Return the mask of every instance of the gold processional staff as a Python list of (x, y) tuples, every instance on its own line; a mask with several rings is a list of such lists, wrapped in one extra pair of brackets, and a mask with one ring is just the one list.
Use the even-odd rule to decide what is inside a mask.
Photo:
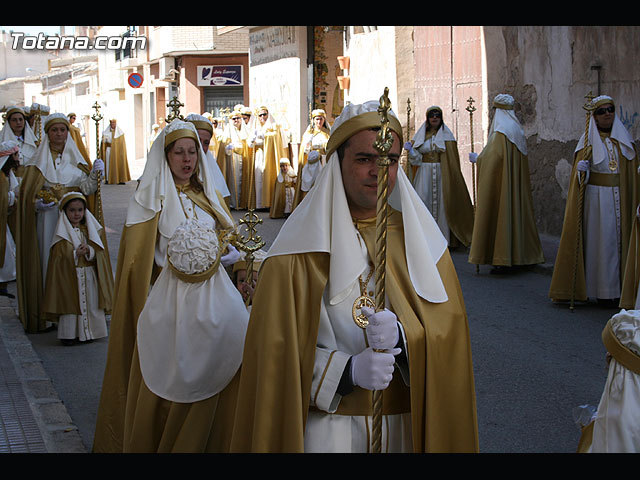
[[(365, 306), (371, 307), (377, 312), (385, 309), (386, 250), (387, 244), (387, 232), (388, 198), (389, 194), (388, 185), (388, 169), (391, 162), (388, 155), (393, 143), (393, 138), (389, 126), (388, 113), (391, 105), (388, 95), (388, 87), (385, 87), (383, 96), (380, 97), (380, 105), (377, 111), (381, 117), (381, 127), (372, 146), (379, 152), (378, 163), (376, 219), (375, 270), (375, 298), (373, 302), (365, 293), (354, 302), (353, 310), (354, 320), (363, 329), (367, 327), (368, 322), (364, 314), (357, 315), (357, 310)], [(380, 453), (382, 440), (382, 391), (373, 391), (372, 446), (372, 453)]]
[[(580, 246), (582, 242), (582, 228), (584, 200), (584, 194), (586, 186), (586, 171), (580, 171), (579, 176), (580, 182), (578, 196), (577, 231), (575, 251), (575, 256), (573, 268), (573, 275), (572, 292), (570, 305), (570, 309), (573, 313), (575, 299), (578, 263), (581, 250)], [(584, 143), (581, 160), (585, 160), (590, 162), (592, 155), (592, 147), (589, 143), (589, 130), (591, 115), (594, 109), (593, 102), (594, 95), (590, 92), (585, 97), (588, 101), (582, 106), (586, 111), (586, 118), (584, 139)]]
[[(94, 114), (91, 118), (95, 121), (96, 135), (96, 159), (100, 159), (106, 163), (105, 159), (101, 159), (100, 151), (100, 130), (99, 123), (103, 117), (100, 113), (100, 104), (96, 101), (92, 108), (96, 109)], [(104, 225), (101, 196), (101, 190), (102, 176), (100, 171), (98, 171), (96, 198), (96, 218), (103, 227)]]
[[(471, 152), (474, 153), (474, 146), (473, 123), (473, 114), (477, 108), (472, 105), (475, 101), (471, 96), (467, 101), (469, 105), (465, 108), (469, 112), (470, 118), (470, 138)], [(476, 208), (477, 187), (476, 182), (476, 165), (474, 161), (472, 164), (472, 183), (473, 205), (474, 216), (475, 216)], [(476, 273), (479, 274), (479, 266), (480, 265), (476, 264)]]

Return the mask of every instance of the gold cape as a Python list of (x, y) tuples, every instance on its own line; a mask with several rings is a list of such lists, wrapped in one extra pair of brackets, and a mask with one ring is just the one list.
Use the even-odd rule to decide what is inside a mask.
[[(299, 179), (301, 179), (302, 171), (304, 166), (307, 163), (308, 153), (305, 152), (305, 144), (301, 143), (299, 148), (298, 157), (297, 174)], [(301, 191), (301, 181), (297, 181), (293, 204), (293, 210), (303, 200), (307, 192)], [(305, 132), (310, 135), (321, 135), (326, 137), (327, 143), (329, 138), (329, 131), (324, 129), (319, 132), (314, 128), (311, 133)], [(325, 149), (318, 152), (322, 155), (326, 154)]]
[(234, 415), (238, 381), (237, 376), (219, 393), (207, 399), (192, 403), (181, 403), (169, 401), (153, 394), (146, 385), (141, 374), (137, 345), (135, 345), (128, 387), (131, 394), (127, 396), (124, 424), (123, 452), (128, 453), (228, 453)]
[[(262, 149), (264, 156), (264, 167), (262, 189), (262, 208), (270, 208), (276, 181), (280, 169), (279, 163), (281, 158), (289, 158), (288, 150), (288, 146), (283, 143), (280, 127), (278, 127), (274, 130), (268, 130), (264, 137), (264, 143), (262, 147), (258, 147), (254, 146), (254, 151)], [(253, 190), (251, 202), (247, 208), (255, 208), (255, 189)], [(255, 151), (253, 157), (255, 160)]]
[(6, 231), (9, 226), (10, 209), (14, 211), (15, 207), (9, 207), (9, 201), (8, 197), (9, 189), (9, 179), (4, 172), (0, 171), (0, 267), (4, 266), (6, 246)]
[[(46, 180), (37, 166), (27, 166), (24, 170), (20, 186), (16, 223), (18, 227), (16, 231), (16, 285), (18, 296), (19, 317), (27, 333), (36, 333), (46, 328), (46, 321), (41, 316), (41, 306), (44, 280), (42, 274), (36, 226), (36, 212), (35, 203), (36, 197)], [(93, 210), (92, 206), (96, 204), (97, 200), (94, 195), (86, 195), (89, 209)], [(61, 196), (69, 191), (80, 191), (80, 187), (64, 187), (57, 193)], [(78, 164), (79, 168), (89, 175), (89, 170), (86, 165)], [(103, 231), (101, 237), (106, 250), (108, 250), (106, 239)]]
[(71, 125), (69, 127), (69, 134), (76, 145), (79, 151), (91, 169), (92, 163), (87, 148), (84, 143), (79, 128)]
[[(562, 230), (549, 293), (549, 297), (555, 301), (564, 301), (573, 299), (577, 301), (587, 301), (584, 267), (583, 238), (581, 234), (578, 242), (577, 228), (579, 187), (576, 170), (577, 162), (584, 158), (584, 149), (575, 153)], [(639, 165), (637, 153), (633, 161), (627, 160), (622, 156), (616, 141), (612, 139), (618, 150), (618, 156), (623, 160), (619, 163), (620, 187), (621, 241), (621, 277), (627, 264), (627, 253), (631, 245), (630, 240), (636, 209), (640, 200), (640, 183), (637, 179), (637, 169)], [(623, 290), (627, 291), (625, 296), (625, 306), (629, 297), (629, 288), (633, 288), (633, 282), (622, 282)], [(634, 290), (630, 308), (635, 304), (635, 292)], [(573, 280), (575, 266), (575, 292), (573, 292)], [(630, 268), (629, 273), (631, 279), (635, 275)]]
[(109, 158), (106, 158), (106, 151), (109, 146), (104, 141), (104, 136), (101, 142), (100, 154), (105, 164), (105, 171), (107, 175), (106, 181), (110, 184), (126, 183), (131, 180), (128, 163), (127, 152), (124, 134), (114, 138), (115, 133), (112, 129), (112, 140), (110, 147)]
[[(136, 382), (135, 376), (129, 375), (133, 368), (139, 368), (133, 360), (136, 342), (137, 328), (137, 320), (143, 308), (151, 286), (159, 273), (159, 267), (155, 265), (154, 258), (158, 232), (159, 212), (151, 219), (145, 222), (124, 227), (121, 238), (117, 263), (107, 357), (97, 417), (93, 448), (93, 452), (110, 453), (123, 452), (124, 442), (125, 411), (129, 381)], [(215, 218), (215, 214), (204, 194), (185, 189), (185, 193), (199, 206)], [(223, 199), (218, 191), (219, 200), (224, 207)]]
[[(288, 181), (282, 181), (284, 182), (277, 181), (274, 187), (272, 203), (269, 212), (269, 218), (283, 218), (285, 214), (286, 198), (286, 188), (291, 187), (297, 189), (298, 182), (296, 177), (286, 177)], [(293, 211), (293, 204), (292, 209)]]
[[(303, 452), (305, 424), (310, 403), (311, 385), (321, 304), (329, 273), (329, 255), (323, 251), (271, 257), (263, 261), (256, 289), (246, 339), (231, 446), (231, 452)], [(410, 391), (413, 448), (415, 452), (478, 452), (478, 441), (475, 394), (467, 317), (461, 290), (448, 249), (437, 264), (449, 298), (447, 302), (439, 304), (426, 302), (416, 294), (409, 278), (404, 250), (404, 240), (401, 215), (395, 211), (389, 218), (386, 281), (389, 308), (395, 312), (406, 333), (411, 382)], [(371, 258), (375, 244), (375, 222), (360, 230), (367, 244)], [(358, 389), (348, 395), (358, 395)], [(276, 303), (276, 298), (287, 299)]]
[(502, 266), (531, 265), (545, 262), (534, 218), (529, 169), (527, 156), (522, 154), (501, 132), (494, 132), (477, 160), (478, 175), (477, 188), (477, 201), (473, 232), (469, 258), (470, 263)]
[[(242, 156), (242, 165), (240, 175), (240, 191), (235, 183), (235, 178), (237, 174), (235, 170), (237, 166), (233, 159), (233, 154), (227, 155), (225, 147), (232, 141), (228, 138), (224, 138), (219, 141), (216, 160), (225, 180), (230, 193), (230, 198), (224, 203), (233, 205), (237, 209), (246, 209), (249, 203), (249, 185), (251, 184), (249, 178), (253, 179), (254, 154), (253, 149), (248, 146), (246, 141), (242, 141), (243, 145), (241, 149), (234, 149), (234, 153)], [(255, 207), (255, 189), (251, 189), (253, 205)]]
[(640, 282), (640, 253), (637, 251), (640, 247), (640, 220), (636, 217), (633, 221), (624, 271), (623, 280), (621, 290), (621, 294), (619, 306), (624, 309), (631, 310), (635, 309), (636, 299)]
[[(68, 241), (64, 240), (57, 242), (52, 246), (47, 271), (45, 287), (42, 305), (42, 313), (48, 320), (57, 321), (59, 316), (65, 314), (81, 315), (80, 302), (73, 245)], [(104, 249), (89, 240), (89, 244), (95, 251), (95, 267), (98, 284), (98, 291), (99, 307), (109, 314), (111, 310), (113, 291), (113, 276), (110, 261)]]
[(445, 141), (445, 151), (438, 154), (441, 167), (442, 189), (447, 222), (452, 233), (455, 238), (450, 242), (453, 247), (460, 243), (467, 247), (471, 244), (474, 219), (474, 213), (468, 189), (460, 168), (460, 159), (456, 141)]

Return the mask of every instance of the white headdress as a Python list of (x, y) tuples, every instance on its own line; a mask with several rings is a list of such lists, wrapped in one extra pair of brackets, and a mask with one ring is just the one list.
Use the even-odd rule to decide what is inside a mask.
[(527, 155), (527, 150), (526, 139), (522, 127), (513, 110), (515, 104), (513, 97), (507, 94), (499, 94), (494, 99), (495, 114), (492, 125), (489, 132), (489, 135), (495, 131), (502, 133), (509, 139), (523, 155)]
[[(618, 141), (623, 156), (631, 161), (635, 156), (635, 152), (631, 135), (617, 115), (615, 115), (610, 137)], [(596, 122), (593, 115), (590, 115), (589, 136), (588, 142), (592, 147), (592, 164), (598, 164), (608, 158), (605, 147), (599, 134)], [(611, 97), (604, 94), (593, 99), (593, 104), (596, 108), (602, 105), (607, 104), (616, 105)], [(584, 141), (585, 135), (583, 133), (576, 146), (576, 152), (584, 148)]]
[(163, 129), (152, 145), (147, 156), (147, 161), (137, 189), (130, 203), (127, 216), (126, 225), (130, 225), (147, 221), (154, 217), (157, 213), (161, 211), (158, 227), (161, 234), (167, 238), (171, 237), (178, 225), (186, 219), (180, 203), (171, 171), (168, 164), (165, 153), (165, 147), (177, 139), (186, 137), (193, 138), (198, 150), (198, 176), (204, 188), (204, 192), (216, 213), (221, 224), (222, 228), (233, 228), (234, 223), (220, 203), (216, 192), (215, 181), (208, 162), (203, 161), (204, 155), (196, 129), (192, 123), (179, 120), (174, 120)]
[[(377, 101), (370, 101), (363, 104), (348, 104), (333, 124), (327, 150), (329, 161), (321, 171), (313, 187), (285, 223), (269, 251), (268, 256), (295, 254), (307, 252), (330, 252), (329, 295), (331, 304), (337, 304), (346, 298), (355, 286), (357, 277), (368, 269), (368, 255), (365, 246), (359, 243), (348, 205), (343, 183), (337, 148), (347, 139), (359, 131), (380, 126)], [(431, 302), (446, 302), (447, 295), (436, 265), (447, 247), (447, 243), (435, 221), (415, 191), (402, 169), (398, 168), (397, 181), (389, 197), (389, 205), (403, 214), (406, 254), (410, 278), (418, 295)], [(390, 127), (402, 137), (402, 129), (399, 121), (393, 112), (389, 111)]]

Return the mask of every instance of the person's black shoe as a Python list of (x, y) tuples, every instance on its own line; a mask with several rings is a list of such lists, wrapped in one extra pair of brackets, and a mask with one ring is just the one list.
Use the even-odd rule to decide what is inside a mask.
[(73, 346), (75, 343), (75, 339), (61, 339), (61, 343), (65, 346)]

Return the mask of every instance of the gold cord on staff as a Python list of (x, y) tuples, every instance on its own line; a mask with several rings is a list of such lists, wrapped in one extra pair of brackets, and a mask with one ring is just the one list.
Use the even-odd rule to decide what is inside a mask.
[[(577, 277), (578, 263), (581, 249), (580, 248), (582, 241), (582, 220), (583, 213), (586, 172), (581, 171), (579, 174), (580, 183), (578, 193), (577, 233), (575, 251), (575, 255), (573, 269), (573, 277), (572, 292), (570, 304), (570, 311), (574, 311)], [(585, 97), (588, 101), (583, 105), (583, 109), (586, 110), (586, 116), (583, 151), (582, 160), (590, 161), (592, 156), (592, 145), (589, 144), (590, 124), (591, 115), (594, 108), (593, 101), (594, 95), (590, 92)]]
[[(91, 118), (94, 120), (96, 128), (96, 158), (101, 160), (100, 149), (100, 132), (99, 123), (103, 118), (99, 111), (100, 110), (100, 106), (97, 101), (96, 101), (92, 108), (95, 109), (95, 113)], [(101, 195), (101, 189), (102, 177), (101, 172), (97, 172), (98, 174), (97, 180), (96, 201), (96, 218), (102, 226), (104, 225), (104, 221), (103, 217)], [(106, 159), (102, 159), (104, 163)]]
[[(377, 111), (381, 118), (381, 126), (373, 146), (379, 152), (378, 163), (377, 197), (376, 232), (375, 277), (375, 307), (376, 313), (385, 309), (386, 255), (387, 237), (388, 195), (389, 197), (388, 182), (388, 169), (391, 163), (388, 155), (393, 143), (393, 137), (389, 127), (388, 113), (391, 105), (388, 95), (388, 87), (384, 88), (384, 93), (380, 98), (380, 105)], [(372, 437), (373, 441), (372, 446), (373, 453), (380, 453), (382, 441), (382, 391), (373, 391), (373, 398)]]

